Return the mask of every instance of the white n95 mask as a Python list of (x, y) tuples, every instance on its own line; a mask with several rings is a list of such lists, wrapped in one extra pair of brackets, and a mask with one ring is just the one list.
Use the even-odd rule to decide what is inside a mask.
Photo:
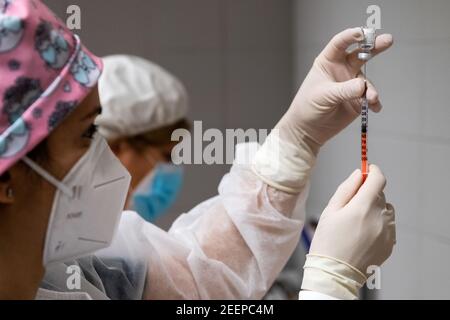
[(97, 134), (87, 152), (69, 172), (62, 182), (59, 181), (28, 157), (22, 158), (25, 163), (57, 188), (47, 230), (43, 260), (44, 267), (59, 262), (63, 262), (86, 255), (109, 246), (111, 243), (119, 222), (125, 203), (131, 179), (130, 175), (110, 149), (104, 138)]

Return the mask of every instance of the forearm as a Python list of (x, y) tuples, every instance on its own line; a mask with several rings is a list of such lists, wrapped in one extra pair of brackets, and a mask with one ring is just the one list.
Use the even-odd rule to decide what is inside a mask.
[(181, 216), (174, 224), (169, 233), (164, 235), (168, 240), (161, 239), (162, 234), (153, 242), (158, 244), (158, 251), (150, 263), (146, 298), (153, 299), (179, 298), (192, 299), (257, 299), (262, 298), (280, 272), (297, 245), (303, 223), (304, 211), (293, 212), (298, 200), (304, 203), (307, 193), (306, 189), (299, 195), (290, 194), (274, 189), (263, 182), (246, 166), (236, 165), (223, 180), (219, 189), (219, 196), (196, 207), (188, 214)]

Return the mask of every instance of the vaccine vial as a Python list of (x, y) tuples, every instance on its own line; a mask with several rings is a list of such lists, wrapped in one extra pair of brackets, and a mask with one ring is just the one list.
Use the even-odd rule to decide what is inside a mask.
[(372, 54), (371, 52), (375, 47), (376, 34), (376, 30), (372, 28), (361, 28), (363, 32), (364, 36), (364, 38), (359, 44), (361, 51), (358, 55), (359, 60), (367, 61), (371, 59), (372, 58)]

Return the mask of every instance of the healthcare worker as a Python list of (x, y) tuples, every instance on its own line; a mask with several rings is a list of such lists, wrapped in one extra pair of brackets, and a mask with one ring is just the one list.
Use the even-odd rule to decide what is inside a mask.
[(162, 214), (166, 213), (179, 195), (183, 179), (183, 168), (170, 163), (172, 150), (176, 144), (171, 138), (173, 132), (178, 129), (189, 129), (190, 125), (187, 119), (188, 103), (188, 95), (182, 83), (166, 70), (159, 66), (142, 58), (126, 55), (114, 55), (103, 58), (104, 69), (98, 85), (102, 112), (96, 120), (100, 134), (107, 139), (111, 149), (130, 173), (132, 178), (130, 190), (126, 207), (137, 212), (146, 220), (154, 223)]
[[(358, 117), (359, 100), (364, 90), (363, 80), (353, 78), (360, 73), (361, 65), (355, 54), (346, 52), (348, 47), (362, 39), (360, 28), (349, 29), (337, 35), (319, 56), (288, 111), (276, 127), (276, 131), (255, 154), (251, 163), (237, 162), (221, 182), (218, 196), (200, 204), (176, 221), (169, 232), (162, 231), (133, 212), (122, 213), (131, 177), (103, 139), (95, 131), (94, 121), (101, 109), (96, 85), (102, 69), (102, 62), (86, 48), (42, 2), (37, 0), (11, 0), (3, 3), (0, 9), (0, 98), (0, 275), (0, 299), (163, 299), (186, 298), (201, 299), (262, 298), (297, 244), (304, 216), (291, 214), (295, 203), (306, 200), (310, 173), (321, 146)], [(386, 203), (383, 191), (386, 181), (378, 167), (372, 165), (366, 181), (362, 184), (361, 172), (357, 170), (339, 187), (322, 215), (305, 266), (301, 297), (352, 299), (365, 281), (367, 266), (382, 264), (391, 254), (395, 240), (394, 209)], [(391, 45), (392, 37), (385, 35), (377, 38), (376, 51), (381, 52)], [(368, 92), (372, 110), (379, 111), (380, 106), (376, 92), (371, 85)], [(241, 145), (238, 153), (252, 148), (248, 145)], [(73, 280), (78, 273), (79, 281)]]
[[(99, 133), (106, 138), (112, 150), (132, 176), (130, 192), (128, 197), (127, 208), (138, 212), (144, 219), (157, 225), (157, 218), (166, 213), (175, 200), (181, 188), (183, 171), (181, 167), (171, 164), (171, 151), (174, 146), (171, 137), (173, 131), (179, 129), (189, 129), (189, 124), (187, 120), (188, 96), (184, 87), (178, 79), (158, 65), (139, 57), (128, 55), (111, 55), (103, 58), (104, 69), (98, 85), (102, 112), (96, 119)], [(301, 257), (305, 257), (305, 251), (298, 245), (292, 256), (265, 297), (265, 299), (296, 299), (301, 286), (301, 280), (299, 270), (303, 264)]]

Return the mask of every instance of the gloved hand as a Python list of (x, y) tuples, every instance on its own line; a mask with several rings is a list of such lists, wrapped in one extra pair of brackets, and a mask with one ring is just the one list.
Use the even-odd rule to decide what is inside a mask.
[[(352, 122), (361, 113), (361, 98), (365, 90), (365, 86), (361, 71), (364, 61), (359, 60), (357, 56), (361, 49), (356, 49), (349, 54), (346, 49), (364, 39), (362, 28), (352, 28), (337, 34), (315, 60), (312, 68), (303, 83), (290, 108), (277, 127), (288, 133), (293, 134), (292, 141), (305, 136), (320, 146), (338, 133)], [(391, 35), (385, 34), (377, 37), (373, 57), (387, 49), (394, 43)], [(378, 94), (374, 87), (368, 82), (367, 96), (370, 109), (378, 113), (382, 108), (378, 98)]]
[(355, 171), (338, 189), (321, 216), (304, 269), (302, 289), (317, 292), (341, 299), (352, 299), (357, 297), (357, 292), (362, 286), (366, 280), (366, 273), (369, 266), (380, 266), (391, 255), (395, 241), (395, 211), (391, 204), (387, 204), (383, 192), (386, 182), (385, 178), (378, 167), (371, 165), (368, 177), (362, 186), (362, 175), (360, 170)]
[[(351, 123), (360, 114), (361, 106), (361, 98), (366, 87), (361, 77), (361, 69), (363, 62), (356, 57), (361, 50), (357, 49), (350, 53), (346, 52), (349, 47), (363, 39), (363, 33), (361, 28), (352, 28), (344, 31), (336, 35), (316, 59), (311, 70), (302, 85), (290, 108), (278, 124), (255, 157), (253, 171), (268, 184), (277, 189), (291, 193), (299, 193), (304, 186), (314, 165), (317, 154), (321, 146)], [(377, 37), (373, 55), (377, 55), (390, 47), (393, 42), (392, 36), (385, 34)], [(368, 82), (367, 98), (371, 109), (377, 113), (381, 110), (378, 94), (373, 86)]]

